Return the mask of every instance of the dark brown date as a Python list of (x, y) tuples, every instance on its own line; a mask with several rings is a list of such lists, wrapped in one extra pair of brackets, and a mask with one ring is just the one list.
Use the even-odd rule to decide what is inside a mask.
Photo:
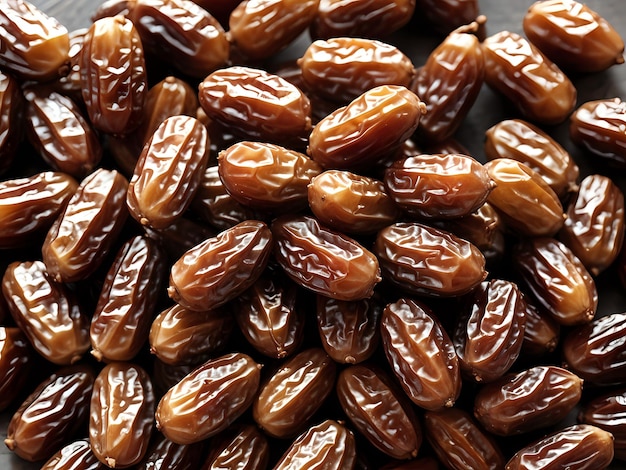
[(607, 392), (593, 398), (582, 406), (578, 415), (578, 422), (584, 424), (592, 425), (600, 428), (612, 434), (614, 438), (614, 448), (615, 458), (624, 461), (626, 460), (626, 389), (622, 388), (611, 392)]
[(164, 470), (168, 469), (185, 470), (197, 470), (200, 461), (204, 453), (203, 445), (198, 443), (189, 445), (183, 445), (172, 442), (159, 432), (154, 435), (149, 449), (141, 463), (134, 468), (137, 470)]
[(583, 380), (572, 372), (556, 366), (536, 366), (519, 372), (507, 374), (493, 382), (482, 387), (477, 393), (474, 403), (474, 415), (487, 431), (499, 436), (510, 436), (546, 428), (561, 421), (580, 402)]
[(485, 259), (477, 247), (451, 233), (418, 223), (402, 222), (388, 226), (377, 234), (374, 251), (379, 261), (384, 278), (404, 290), (415, 294), (441, 297), (460, 295), (470, 291), (486, 278)]
[(270, 446), (268, 440), (265, 436), (255, 425), (249, 424), (235, 425), (228, 429), (217, 438), (213, 440), (209, 449), (209, 454), (202, 465), (201, 470), (217, 470), (229, 468), (236, 468), (242, 470), (263, 470), (268, 467), (270, 458)]
[(582, 180), (575, 199), (570, 202), (566, 212), (567, 217), (558, 235), (559, 239), (579, 258), (592, 275), (596, 276), (608, 268), (618, 257), (623, 243), (625, 227), (624, 202), (624, 195), (621, 189), (609, 177), (598, 174), (590, 174)]
[(237, 297), (253, 284), (262, 273), (269, 259), (273, 246), (273, 238), (272, 233), (265, 223), (249, 219), (202, 242), (182, 255), (173, 265), (170, 272), (170, 284), (167, 293), (173, 300), (188, 309), (198, 311), (212, 310)]
[(340, 300), (355, 300), (371, 297), (375, 286), (381, 279), (377, 257), (353, 239), (339, 232), (327, 228), (320, 224), (318, 220), (309, 216), (283, 216), (273, 221), (271, 228), (275, 242), (274, 256), (286, 273), (298, 284), (317, 293)]
[(384, 183), (391, 198), (405, 211), (422, 219), (455, 218), (466, 216), (477, 210), (486, 200), (495, 186), (486, 168), (479, 162), (470, 156), (459, 154), (440, 154), (434, 155), (421, 154), (396, 161), (385, 171)]
[(403, 389), (415, 404), (428, 410), (434, 410), (453, 406), (460, 395), (461, 387), (461, 375), (459, 362), (451, 339), (428, 307), (409, 298), (403, 298), (395, 302), (388, 304), (383, 311), (381, 322), (381, 334), (385, 355)]
[(382, 85), (367, 91), (345, 106), (338, 109), (323, 119), (314, 127), (309, 139), (308, 154), (324, 168), (345, 169), (364, 168), (395, 152), (417, 129), (421, 117), (426, 111), (426, 105), (411, 91), (406, 87), (394, 85)]
[(128, 216), (126, 205), (126, 197), (128, 182), (118, 171), (99, 168), (82, 180), (76, 191), (49, 230), (43, 243), (42, 250), (43, 259), (49, 272), (57, 281), (72, 282), (87, 278), (98, 268), (122, 229)]
[(18, 148), (23, 136), (23, 127), (21, 124), (24, 108), (24, 100), (19, 81), (10, 75), (0, 72), (0, 174), (6, 172), (12, 165), (16, 155)]
[(23, 391), (26, 381), (30, 374), (31, 367), (35, 362), (36, 356), (27, 338), (19, 328), (4, 326), (0, 326), (0, 412), (8, 408)]
[(186, 251), (191, 249), (198, 244), (216, 235), (216, 231), (210, 227), (202, 223), (183, 216), (173, 221), (171, 225), (163, 229), (155, 230), (145, 227), (144, 228), (146, 235), (158, 242), (166, 253), (170, 261), (180, 258)]
[(538, 237), (533, 239), (529, 239), (513, 247), (513, 267), (521, 276), (525, 285), (534, 297), (538, 306), (546, 310), (560, 324), (569, 326), (587, 323), (593, 319), (596, 313), (598, 302), (598, 295), (595, 281), (579, 259), (562, 243), (550, 238)]
[(478, 0), (416, 0), (416, 7), (426, 18), (430, 26), (438, 32), (447, 34), (457, 28), (468, 24), (478, 18), (479, 14), (479, 4)]
[(397, 390), (385, 373), (365, 365), (352, 365), (342, 371), (337, 378), (336, 391), (342, 408), (356, 429), (375, 447), (384, 453), (396, 459), (407, 459), (415, 457), (418, 453), (422, 442), (422, 431), (412, 407), (401, 390)]
[(63, 444), (66, 440), (70, 439), (80, 430), (84, 428), (87, 422), (90, 408), (90, 402), (95, 376), (87, 367), (63, 369), (53, 374), (43, 381), (37, 387), (23, 402), (11, 418), (7, 430), (7, 436), (5, 440), (7, 447), (23, 459), (34, 462), (50, 458)]
[(252, 403), (257, 393), (260, 381), (260, 366), (248, 355), (241, 353), (232, 353), (211, 359), (191, 372), (169, 390), (160, 400), (156, 412), (156, 427), (170, 440), (179, 444), (191, 444), (206, 439), (219, 433), (229, 427)]
[(114, 362), (105, 366), (96, 377), (91, 398), (89, 426), (89, 437), (92, 450), (100, 462), (112, 468), (125, 468), (139, 463), (147, 452), (153, 431), (155, 406), (155, 397), (151, 380), (145, 370), (135, 364), (123, 362)]
[(190, 204), (199, 186), (209, 158), (209, 140), (208, 133), (204, 125), (194, 117), (182, 115), (168, 117), (162, 122), (146, 144), (135, 167), (134, 173), (129, 183), (126, 202), (130, 213), (142, 225), (157, 229), (165, 228), (184, 213)]
[(105, 17), (94, 22), (86, 33), (79, 59), (82, 95), (91, 122), (96, 129), (108, 134), (127, 134), (137, 128), (140, 122), (148, 86), (144, 53), (139, 35), (131, 20), (119, 15), (114, 17)]
[(541, 0), (531, 5), (523, 19), (523, 29), (526, 37), (554, 62), (560, 67), (569, 71), (584, 72), (598, 72), (606, 69), (615, 64), (623, 63), (624, 42), (619, 33), (613, 28), (609, 22), (585, 4), (572, 0)]
[(524, 331), (524, 339), (522, 347), (522, 354), (529, 356), (540, 357), (545, 354), (552, 353), (556, 348), (559, 342), (561, 329), (559, 323), (548, 313), (544, 310), (538, 308), (526, 297), (527, 303), (525, 328)]
[(220, 178), (226, 190), (236, 201), (250, 208), (275, 213), (295, 212), (307, 206), (307, 187), (322, 170), (319, 164), (304, 154), (275, 144), (247, 141), (236, 143), (218, 154), (218, 170)]
[(27, 244), (43, 237), (50, 228), (78, 187), (78, 183), (69, 175), (59, 172), (45, 171), (28, 177), (5, 180), (0, 185), (0, 248), (13, 248)]
[(48, 273), (42, 261), (14, 262), (7, 267), (2, 280), (2, 290), (15, 323), (21, 328), (36, 351), (53, 364), (66, 365), (77, 362), (89, 348), (89, 320), (72, 292), (63, 284), (54, 281)]
[(107, 362), (118, 361), (130, 361), (138, 354), (148, 338), (154, 310), (159, 300), (166, 274), (166, 256), (154, 241), (144, 236), (135, 236), (127, 241), (118, 252), (106, 275), (90, 325), (91, 354), (98, 360)]
[(100, 462), (93, 453), (88, 438), (82, 438), (71, 442), (65, 445), (60, 449), (42, 465), (41, 470), (104, 470), (108, 467)]

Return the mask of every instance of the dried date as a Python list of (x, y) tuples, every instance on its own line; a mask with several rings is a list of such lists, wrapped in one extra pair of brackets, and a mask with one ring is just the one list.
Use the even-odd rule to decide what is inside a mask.
[(23, 392), (31, 367), (35, 362), (36, 357), (34, 351), (25, 335), (19, 328), (4, 326), (0, 326), (0, 412), (3, 411), (13, 404), (14, 400)]
[(584, 424), (592, 425), (600, 428), (612, 434), (614, 438), (614, 448), (615, 458), (623, 461), (626, 460), (626, 389), (622, 388), (611, 392), (607, 392), (593, 398), (582, 406), (578, 415), (578, 422)]
[(24, 109), (24, 100), (19, 81), (14, 77), (6, 73), (0, 72), (0, 174), (6, 172), (12, 165), (16, 155), (18, 148), (23, 136), (23, 126), (20, 124), (22, 120)]
[(251, 424), (233, 426), (227, 430), (212, 442), (207, 456), (200, 470), (217, 470), (229, 468), (236, 468), (242, 470), (249, 470), (264, 469), (268, 467), (270, 458), (270, 447), (268, 439), (265, 436), (257, 427)]
[(43, 464), (40, 470), (104, 470), (108, 467), (100, 462), (92, 452), (91, 447), (87, 438), (82, 438), (71, 442), (65, 445), (55, 453), (52, 457)]

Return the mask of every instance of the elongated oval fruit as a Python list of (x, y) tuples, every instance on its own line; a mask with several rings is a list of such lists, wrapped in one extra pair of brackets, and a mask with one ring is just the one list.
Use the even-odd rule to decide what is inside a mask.
[(231, 353), (210, 360), (191, 372), (166, 392), (159, 402), (156, 411), (156, 427), (171, 441), (181, 444), (191, 444), (209, 438), (224, 430), (249, 408), (257, 393), (260, 381), (260, 366), (248, 355), (241, 353)]
[(606, 392), (592, 398), (583, 404), (578, 415), (578, 422), (582, 424), (589, 424), (600, 428), (612, 434), (614, 438), (614, 446), (615, 458), (623, 461), (626, 457), (626, 389), (620, 387), (619, 389)]
[(8, 408), (22, 392), (30, 372), (30, 367), (35, 361), (36, 355), (27, 338), (20, 328), (12, 327), (0, 326), (0, 412)]
[(70, 469), (81, 470), (104, 470), (105, 466), (101, 463), (93, 453), (88, 438), (80, 438), (65, 445), (61, 448), (42, 465), (41, 470), (66, 470)]
[(243, 424), (232, 426), (221, 434), (220, 436), (211, 441), (209, 453), (204, 462), (201, 470), (217, 470), (229, 468), (245, 470), (263, 469), (267, 468), (270, 458), (270, 445), (266, 436), (253, 424)]

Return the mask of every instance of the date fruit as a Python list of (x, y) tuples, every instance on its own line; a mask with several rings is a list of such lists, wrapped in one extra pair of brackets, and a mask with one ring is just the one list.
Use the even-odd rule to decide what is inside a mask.
[(0, 326), (0, 412), (8, 408), (20, 394), (25, 386), (31, 367), (35, 362), (36, 356), (27, 338), (20, 328), (5, 326)]

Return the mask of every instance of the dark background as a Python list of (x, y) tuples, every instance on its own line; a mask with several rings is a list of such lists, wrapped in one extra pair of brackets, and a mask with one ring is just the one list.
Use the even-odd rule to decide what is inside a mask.
[[(457, 135), (457, 139), (466, 147), (475, 158), (484, 161), (483, 140), (485, 130), (503, 119), (518, 117), (513, 108), (485, 86), (466, 120)], [(626, 100), (626, 65), (615, 66), (603, 73), (573, 77), (578, 93), (579, 104), (592, 99), (619, 97)], [(529, 0), (480, 0), (481, 13), (487, 15), (487, 34), (492, 34), (501, 30), (507, 30), (522, 33), (522, 19), (527, 9), (533, 2)], [(49, 15), (54, 16), (70, 30), (88, 26), (90, 16), (100, 2), (95, 0), (30, 0)], [(429, 53), (442, 39), (417, 26), (418, 22), (386, 40), (399, 46), (413, 61), (416, 66), (421, 65)], [(582, 174), (599, 173), (610, 175), (625, 189), (625, 179), (620, 172), (606, 167), (594, 157), (573, 145), (569, 138), (567, 123), (547, 129), (572, 155), (581, 168)], [(626, 311), (626, 296), (614, 270), (608, 270), (597, 279), (600, 295), (599, 314)], [(605, 18), (626, 38), (626, 2), (622, 0), (587, 0), (586, 4)], [(41, 466), (25, 463), (10, 453), (4, 445), (0, 444), (0, 470), (35, 469)], [(303, 35), (296, 43), (282, 54), (284, 59), (298, 58), (308, 44), (308, 35)], [(9, 415), (0, 413), (0, 435), (4, 440)]]

